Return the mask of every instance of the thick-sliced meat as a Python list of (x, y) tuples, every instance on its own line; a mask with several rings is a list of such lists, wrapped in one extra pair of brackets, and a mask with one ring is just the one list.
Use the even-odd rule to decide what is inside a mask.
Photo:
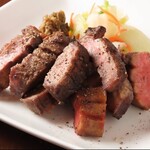
[(40, 83), (44, 81), (43, 80), (46, 74), (49, 70), (53, 64), (56, 58), (57, 57), (53, 54), (50, 55), (50, 54), (45, 53), (41, 50), (39, 49), (34, 50), (37, 51), (41, 51), (40, 53), (41, 55), (45, 55), (45, 57), (41, 58), (40, 56), (40, 59), (37, 55), (31, 54), (30, 54), (26, 57), (23, 60), (21, 64), (18, 64), (11, 68), (10, 77), (10, 88), (11, 92), (19, 97), (23, 97), (25, 93), (29, 91), (29, 90), (33, 88)]
[(150, 91), (149, 93), (150, 85), (150, 53), (148, 52), (136, 52), (132, 53), (129, 53), (125, 55), (124, 60), (126, 62), (128, 70), (129, 78), (133, 87), (134, 95), (134, 97), (133, 104), (143, 109), (147, 109), (146, 110), (150, 109)]
[(66, 101), (68, 97), (78, 90), (83, 82), (87, 77), (88, 71), (89, 71), (88, 67), (89, 61), (89, 56), (87, 50), (80, 44), (76, 41), (73, 42), (72, 42), (64, 49), (63, 53), (59, 55), (56, 61), (50, 70), (45, 78), (44, 82), (44, 86), (50, 93), (54, 98), (60, 102)]
[(49, 111), (50, 110), (56, 105), (55, 102), (55, 101), (49, 93), (49, 92), (42, 87), (30, 93), (26, 98), (22, 98), (21, 101), (27, 105), (27, 107), (35, 113), (39, 115), (41, 115), (45, 112)]
[(71, 39), (62, 32), (58, 31), (59, 32), (55, 32), (51, 35), (46, 38), (39, 46), (39, 47), (43, 49), (48, 49), (46, 50), (50, 51), (55, 54), (58, 55), (62, 53), (62, 51), (64, 48), (65, 47), (69, 44), (70, 40)]
[(126, 112), (131, 104), (133, 100), (133, 90), (131, 85), (128, 79), (126, 79), (122, 84), (118, 90), (111, 92), (113, 93), (108, 93), (107, 102), (107, 108), (112, 112), (113, 116), (117, 118), (118, 119), (120, 119)]
[(10, 68), (16, 64), (16, 63), (21, 62), (21, 60), (36, 48), (42, 41), (43, 36), (37, 28), (32, 26), (29, 26), (22, 30), (22, 35), (18, 35), (18, 36), (11, 40), (11, 42), (4, 45), (0, 51), (0, 91), (8, 87), (9, 83), (9, 78)]
[[(40, 48), (35, 49), (33, 53), (28, 55), (28, 56), (23, 59), (22, 63), (18, 64), (11, 68), (10, 77), (10, 91), (19, 97), (23, 97), (25, 93), (29, 91), (33, 88), (37, 86), (38, 84), (43, 82), (45, 76), (51, 67), (54, 63), (56, 59), (58, 54), (62, 52), (64, 47), (67, 45), (68, 45), (69, 41), (70, 41), (68, 37), (64, 35), (65, 34), (61, 32), (57, 32), (52, 35), (53, 36), (47, 37), (45, 38), (43, 42), (39, 47)], [(52, 42), (53, 48), (55, 44), (57, 46), (52, 51), (50, 46)], [(48, 46), (47, 46), (49, 43), (49, 49)], [(58, 44), (60, 45), (62, 46), (58, 46)], [(60, 42), (59, 40), (60, 38)], [(57, 52), (57, 56), (56, 54)]]
[(98, 87), (94, 88), (89, 88), (78, 91), (75, 95), (73, 104), (75, 112), (75, 122), (74, 120), (75, 131), (78, 135), (85, 136), (102, 136), (104, 131), (104, 125), (106, 113), (106, 102), (107, 96), (106, 98), (106, 93), (101, 87)]
[[(98, 29), (96, 28), (91, 29), (93, 30), (88, 31), (89, 29), (85, 32), (85, 36), (84, 36), (80, 39), (80, 43), (88, 50), (89, 54), (92, 58), (94, 63), (97, 68), (97, 70), (102, 80), (103, 88), (110, 92), (111, 92), (119, 88), (119, 87), (125, 79), (126, 77), (126, 71), (125, 66), (118, 51), (114, 45), (107, 39), (105, 38), (100, 38), (103, 36), (105, 29), (104, 31), (103, 27), (98, 27)], [(98, 33), (100, 34), (97, 34)]]

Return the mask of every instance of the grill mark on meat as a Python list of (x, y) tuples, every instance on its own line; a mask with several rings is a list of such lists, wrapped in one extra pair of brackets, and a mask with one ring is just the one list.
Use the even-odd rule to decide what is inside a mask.
[(59, 56), (49, 72), (45, 78), (44, 83), (43, 85), (58, 102), (62, 102), (64, 101), (72, 94), (81, 87), (81, 85), (86, 78), (89, 70), (88, 68), (89, 60), (89, 56), (87, 50), (81, 45), (76, 41), (72, 42), (66, 47), (61, 55), (59, 55)]
[[(46, 74), (54, 63), (58, 55), (62, 52), (64, 47), (68, 44), (70, 40), (69, 37), (64, 35), (64, 33), (57, 31), (59, 32), (56, 32), (50, 36), (45, 38), (42, 44), (39, 45), (39, 49), (38, 47), (34, 52), (23, 59), (22, 63), (18, 64), (15, 66), (11, 68), (10, 77), (10, 88), (11, 92), (18, 96), (18, 97), (22, 97), (26, 94), (25, 93), (29, 91), (37, 85), (43, 82)], [(53, 44), (56, 44), (56, 46), (55, 50), (52, 51), (50, 48), (51, 42), (53, 42)], [(58, 42), (60, 45), (62, 46), (58, 46)], [(60, 38), (60, 43), (59, 40), (59, 36)], [(48, 48), (48, 44), (49, 42), (49, 46)], [(55, 40), (56, 43), (54, 43)], [(63, 46), (61, 45), (62, 43), (63, 45)], [(56, 38), (57, 40), (54, 39)]]
[(106, 112), (106, 102), (107, 96), (106, 98), (106, 93), (101, 87), (97, 87), (95, 88), (88, 88), (80, 90), (74, 95), (73, 101), (73, 105), (75, 112), (75, 122), (74, 120), (75, 131), (78, 135), (85, 136), (103, 136), (105, 118)]
[(26, 105), (30, 110), (39, 115), (41, 115), (46, 112), (52, 110), (52, 108), (56, 105), (55, 101), (52, 96), (51, 96), (47, 90), (42, 87), (39, 88), (35, 90), (30, 93), (27, 93), (27, 94), (26, 98), (22, 98), (21, 101), (26, 104)]
[(150, 109), (150, 94), (149, 90), (150, 84), (150, 53), (148, 52), (131, 52), (133, 53), (129, 53), (123, 56), (124, 60), (127, 65), (127, 69), (129, 77), (129, 79), (131, 82), (133, 89), (134, 93), (134, 97), (133, 104), (138, 107), (146, 110)]
[[(100, 38), (96, 40), (92, 34), (88, 35), (85, 34), (80, 40), (80, 43), (87, 49), (89, 54), (92, 58), (94, 63), (97, 68), (97, 70), (102, 80), (103, 88), (110, 92), (115, 90), (119, 88), (119, 87), (125, 79), (126, 77), (126, 71), (125, 66), (121, 58), (121, 57), (116, 48), (109, 40), (105, 38), (101, 38), (101, 36), (104, 34), (100, 34)], [(97, 31), (97, 28), (93, 28), (92, 32)], [(98, 34), (96, 37), (98, 38)], [(87, 30), (86, 33), (88, 32)]]
[(125, 80), (122, 84), (118, 90), (111, 92), (113, 93), (108, 93), (107, 104), (107, 108), (112, 112), (113, 116), (117, 118), (118, 119), (120, 119), (127, 111), (132, 102), (134, 97), (133, 92), (133, 90), (131, 84), (128, 79), (125, 79)]
[(0, 51), (0, 91), (8, 87), (9, 83), (9, 78), (10, 68), (16, 64), (17, 63), (21, 62), (24, 57), (26, 56), (36, 48), (42, 41), (43, 36), (37, 28), (33, 26), (27, 26), (26, 28), (22, 30), (22, 35), (19, 35), (17, 36), (8, 43), (2, 47), (2, 48)]

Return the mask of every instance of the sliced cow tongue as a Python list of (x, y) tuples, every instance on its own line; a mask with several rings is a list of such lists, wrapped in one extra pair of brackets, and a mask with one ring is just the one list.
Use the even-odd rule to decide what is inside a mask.
[(85, 33), (85, 34), (79, 41), (87, 50), (93, 61), (102, 80), (103, 88), (108, 91), (111, 92), (119, 88), (123, 81), (125, 80), (126, 76), (126, 71), (125, 66), (118, 51), (114, 45), (107, 39), (106, 38), (102, 38), (105, 32), (105, 28), (100, 26), (101, 27), (93, 28), (89, 28)]
[(25, 57), (37, 47), (43, 40), (44, 35), (35, 27), (33, 26), (28, 26), (22, 30), (22, 34), (17, 36), (14, 38), (8, 43), (4, 45), (0, 51), (0, 91), (8, 87), (9, 83), (9, 78), (10, 68), (16, 64), (21, 62), (24, 57)]
[(71, 39), (62, 32), (58, 31), (51, 35), (44, 38), (42, 43), (41, 43), (37, 49), (35, 49), (33, 53), (25, 57), (21, 63), (14, 66), (11, 69), (10, 76), (9, 74), (10, 80), (10, 88), (11, 92), (18, 96), (18, 97), (22, 97), (29, 91), (36, 87), (38, 84), (43, 83), (44, 79), (45, 76), (54, 63), (57, 57), (63, 50), (65, 46), (69, 44), (70, 40)]
[(75, 41), (73, 41), (66, 47), (65, 48), (62, 54), (60, 54), (52, 67), (45, 78), (43, 86), (44, 86), (57, 101), (62, 102), (66, 101), (68, 98), (70, 96), (80, 89), (84, 81), (87, 77), (89, 72), (89, 63), (90, 63), (89, 59), (89, 55), (87, 51), (79, 42)]

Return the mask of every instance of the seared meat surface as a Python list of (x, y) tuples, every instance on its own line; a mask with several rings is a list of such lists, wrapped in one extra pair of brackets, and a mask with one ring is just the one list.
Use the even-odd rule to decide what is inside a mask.
[[(69, 37), (65, 36), (64, 33), (60, 32), (56, 32), (50, 36), (45, 38), (43, 42), (34, 52), (23, 59), (22, 63), (18, 64), (11, 68), (10, 77), (10, 91), (19, 97), (23, 97), (25, 93), (29, 91), (36, 86), (44, 81), (44, 78), (46, 74), (54, 63), (58, 55), (62, 52), (64, 47), (68, 44), (70, 40)], [(51, 45), (52, 43), (53, 50), (51, 50)], [(55, 44), (57, 46), (54, 48)], [(59, 40), (60, 38), (60, 42)]]
[(39, 48), (48, 50), (49, 52), (53, 53), (58, 56), (60, 54), (61, 54), (64, 48), (65, 47), (69, 44), (70, 40), (71, 39), (67, 36), (63, 34), (65, 33), (59, 31), (57, 32), (55, 32), (49, 36), (47, 36), (44, 40), (39, 46)]
[(133, 87), (134, 94), (134, 98), (133, 103), (134, 105), (146, 110), (150, 109), (150, 94), (149, 90), (150, 86), (150, 53), (148, 52), (132, 52), (134, 53), (129, 53), (125, 55), (124, 56), (124, 60), (127, 65), (129, 78)]
[(9, 78), (10, 68), (16, 64), (17, 63), (22, 61), (22, 59), (35, 49), (42, 41), (43, 36), (39, 30), (35, 27), (33, 26), (29, 26), (22, 30), (22, 35), (19, 35), (15, 37), (15, 38), (11, 40), (11, 42), (4, 45), (0, 51), (0, 91), (8, 87), (9, 83)]
[[(44, 78), (46, 74), (49, 70), (50, 68), (53, 64), (56, 58), (56, 56), (52, 54), (50, 55), (49, 56), (46, 52), (45, 55), (47, 57), (40, 58), (42, 57), (37, 57), (37, 55), (33, 54), (29, 54), (28, 56), (24, 58), (21, 64), (18, 64), (11, 68), (10, 77), (10, 88), (11, 92), (18, 96), (19, 97), (23, 97), (26, 92), (27, 92), (43, 81)], [(39, 51), (39, 49), (36, 49), (36, 51)], [(42, 51), (43, 54), (41, 55), (44, 55), (44, 52)]]
[[(89, 54), (92, 58), (95, 65), (96, 68), (97, 66), (97, 70), (102, 80), (103, 88), (110, 92), (111, 92), (119, 88), (119, 87), (125, 79), (126, 77), (126, 71), (125, 66), (118, 51), (114, 45), (107, 39), (103, 38), (100, 38), (103, 36), (105, 29), (104, 31), (103, 27), (96, 27), (98, 28), (89, 29), (85, 32), (85, 36), (84, 36), (80, 39), (80, 43), (87, 49)], [(102, 30), (102, 34), (101, 32)]]
[(108, 93), (107, 101), (107, 105), (108, 111), (109, 109), (112, 113), (115, 118), (120, 119), (126, 112), (131, 104), (133, 100), (133, 90), (131, 85), (128, 79), (126, 79), (122, 84), (119, 89), (116, 89), (118, 90), (111, 92), (113, 93)]
[(106, 93), (101, 87), (97, 87), (95, 88), (91, 88), (83, 89), (79, 91), (75, 94), (74, 99), (73, 105), (75, 112), (75, 122), (74, 120), (75, 131), (78, 135), (85, 136), (102, 136), (104, 131), (104, 125), (106, 113), (106, 102), (107, 96), (106, 98)]
[(44, 82), (44, 86), (50, 93), (54, 98), (60, 102), (66, 101), (68, 97), (78, 90), (83, 82), (87, 77), (87, 74), (89, 70), (88, 68), (89, 60), (89, 56), (87, 50), (81, 45), (76, 41), (73, 41), (75, 42), (71, 42), (64, 50), (63, 53), (59, 55), (57, 59), (45, 78)]

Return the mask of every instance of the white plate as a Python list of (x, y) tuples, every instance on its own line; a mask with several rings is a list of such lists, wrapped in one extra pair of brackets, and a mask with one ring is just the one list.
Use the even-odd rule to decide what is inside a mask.
[[(0, 94), (0, 119), (5, 122), (9, 124), (45, 140), (60, 146), (73, 149), (77, 148), (92, 149), (97, 148), (102, 149), (106, 148), (109, 149), (113, 148), (116, 149), (121, 148), (125, 149), (130, 148), (150, 148), (150, 111), (143, 111), (135, 107), (131, 106), (127, 113), (124, 115), (122, 119), (118, 120), (114, 118), (109, 114), (107, 114), (104, 136), (101, 138), (86, 138), (78, 136), (74, 133), (73, 124), (73, 111), (65, 106), (60, 106), (54, 109), (52, 113), (42, 117), (36, 115), (29, 110), (20, 102), (7, 91)], [(68, 21), (72, 11), (76, 13), (80, 11), (88, 10), (94, 2), (93, 0), (84, 0), (80, 1), (72, 0), (14, 0), (0, 8), (0, 48), (5, 43), (15, 36), (19, 33), (21, 29), (28, 25), (34, 25), (38, 27), (40, 24), (44, 15), (52, 13), (54, 11), (64, 10), (67, 15)], [(118, 0), (111, 0), (111, 4), (115, 4), (124, 10), (128, 15), (130, 19), (129, 24), (133, 25), (139, 28), (146, 34), (150, 37), (150, 23), (149, 19), (150, 17), (149, 0), (141, 0), (143, 1), (131, 0), (122, 1)], [(95, 2), (99, 4), (104, 1), (100, 0)]]

